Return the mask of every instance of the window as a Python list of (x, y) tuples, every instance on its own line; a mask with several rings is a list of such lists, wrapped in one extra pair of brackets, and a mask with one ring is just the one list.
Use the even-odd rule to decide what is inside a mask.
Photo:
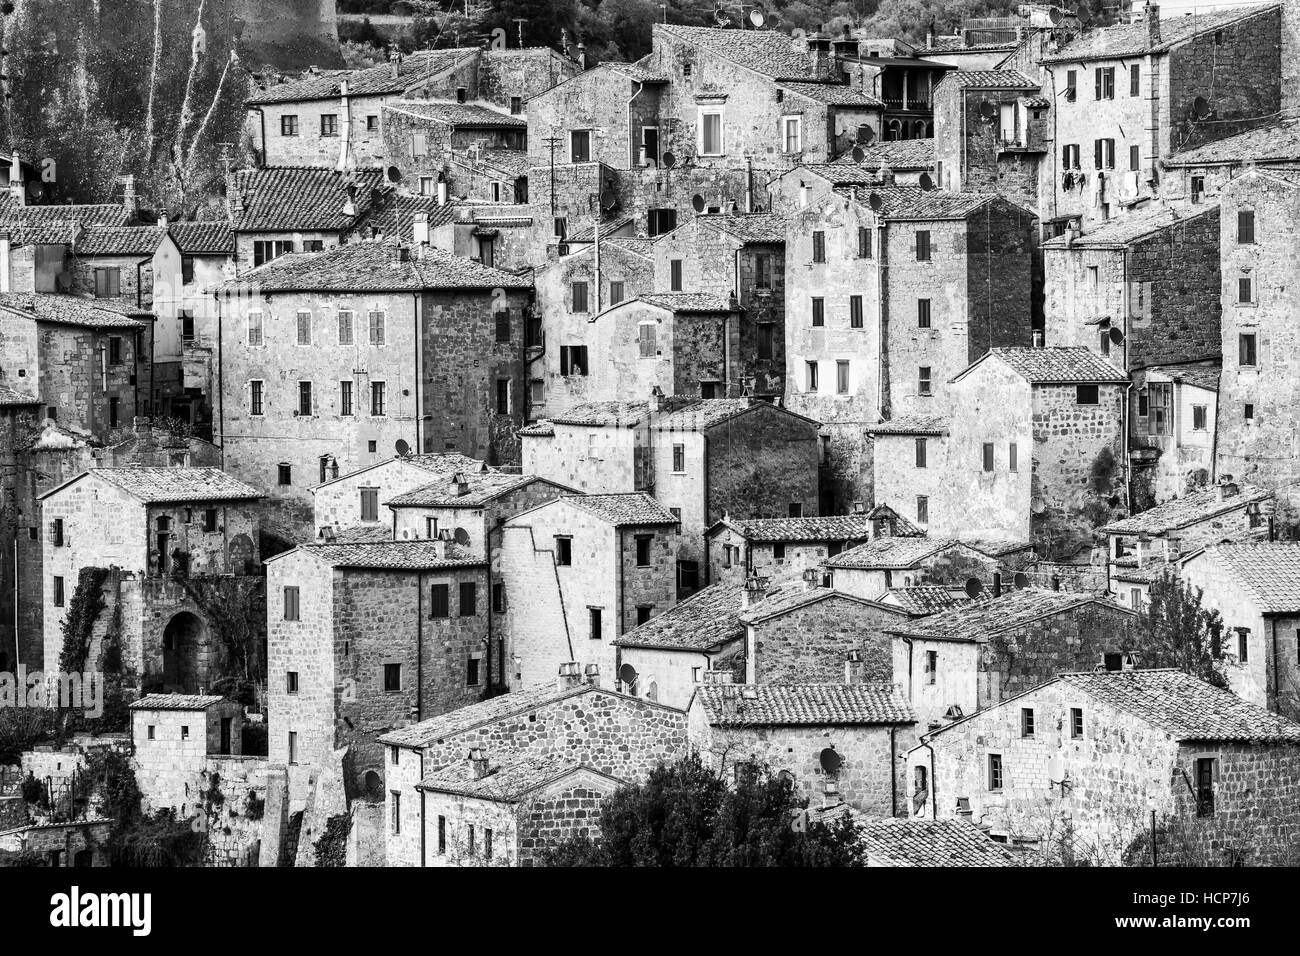
[(917, 468), (927, 468), (927, 460), (928, 440), (924, 437), (917, 437), (915, 440), (915, 463)]
[(156, 725), (148, 725), (147, 730), (147, 739), (152, 740), (156, 739)]
[(570, 163), (582, 163), (591, 161), (591, 130), (572, 130), (570, 136)]
[(1237, 215), (1237, 244), (1253, 244), (1255, 240), (1255, 212), (1251, 209), (1239, 209)]
[(648, 233), (651, 237), (669, 232), (676, 228), (676, 209), (649, 209), (648, 214)]
[(655, 358), (657, 354), (656, 341), (656, 326), (652, 323), (642, 323), (638, 328), (639, 357), (644, 358)]
[(723, 154), (723, 120), (722, 113), (717, 111), (700, 111), (699, 126), (700, 131), (698, 148), (701, 155), (710, 156), (718, 156)]
[(863, 313), (863, 300), (861, 295), (852, 295), (849, 300), (850, 329), (862, 329), (864, 326)]
[(1192, 427), (1194, 431), (1207, 431), (1207, 405), (1193, 405), (1192, 408), (1193, 413), (1192, 418)]
[(1135, 145), (1129, 147), (1129, 169), (1136, 172), (1140, 167), (1140, 147)]
[(53, 576), (53, 602), (55, 607), (63, 607), (65, 604), (65, 584), (64, 577), (60, 576)]
[(589, 311), (588, 300), (588, 283), (585, 281), (575, 281), (571, 283), (571, 311), (575, 313), (586, 313)]
[(322, 114), (320, 117), (320, 135), (323, 137), (334, 137), (338, 136), (338, 118), (337, 114)]
[(1096, 169), (1113, 169), (1115, 165), (1115, 140), (1111, 138), (1094, 140), (1094, 164)]
[(425, 522), (425, 540), (432, 540), (438, 537), (438, 518), (426, 515)]
[(560, 351), (560, 357), (561, 375), (566, 376), (572, 375), (585, 376), (589, 374), (589, 369), (586, 346), (561, 346)]
[(1236, 627), (1237, 637), (1238, 663), (1245, 664), (1249, 662), (1249, 641), (1250, 629), (1245, 627)]
[(916, 234), (916, 261), (929, 261), (931, 258), (931, 232), (928, 230), (918, 230)]
[(1018, 471), (1018, 447), (1016, 443), (1009, 443), (1009, 450), (1008, 463), (1010, 472), (1014, 473)]
[(837, 360), (836, 365), (836, 388), (837, 394), (848, 394), (850, 385), (850, 363), (846, 360)]
[(679, 292), (683, 290), (683, 263), (681, 259), (674, 259), (670, 261), (670, 291)]
[(297, 671), (286, 671), (286, 694), (295, 694), (299, 693), (299, 675)]
[(681, 516), (681, 509), (677, 507), (671, 507), (669, 510), (676, 524), (674, 534), (680, 534)]
[(379, 130), (380, 126), (380, 119), (378, 115), (368, 115), (366, 118), (366, 128), (368, 132), (375, 132)]
[(638, 535), (635, 537), (636, 559), (636, 563), (637, 567), (649, 567), (651, 564), (651, 547), (653, 540), (653, 535)]
[(308, 381), (299, 382), (298, 413), (301, 416), (311, 416), (313, 412), (312, 393), (312, 383)]
[(790, 502), (788, 508), (788, 517), (793, 518), (803, 518), (803, 506), (801, 502)]
[(506, 613), (506, 592), (504, 583), (497, 583), (492, 585), (492, 609), (494, 613), (501, 614)]
[(825, 232), (819, 230), (813, 232), (812, 236), (813, 248), (813, 263), (826, 263), (825, 238)]
[(496, 381), (496, 413), (499, 415), (511, 415), (512, 407), (511, 379), (507, 378), (498, 378)]
[(297, 747), (297, 738), (298, 736), (296, 732), (288, 732), (288, 763), (292, 765), (297, 763), (298, 748)]
[(340, 381), (340, 416), (352, 416), (354, 413), (353, 400), (353, 381)]
[(1134, 64), (1130, 66), (1130, 95), (1135, 97), (1140, 95), (1140, 64)]
[(386, 313), (381, 310), (369, 311), (368, 319), (369, 331), (369, 345), (376, 347), (381, 347), (385, 345), (386, 322)]
[(284, 586), (283, 591), (283, 619), (287, 621), (300, 621), (300, 605), (299, 601), (300, 593), (298, 586)]
[(281, 463), (277, 465), (277, 483), (282, 486), (288, 486), (292, 484), (292, 466), (285, 463)]
[(672, 445), (672, 467), (673, 473), (685, 473), (685, 445), (680, 443)]
[(429, 152), (428, 147), (428, 141), (426, 133), (412, 133), (411, 140), (411, 152), (412, 158), (417, 158), (427, 156)]
[(116, 397), (111, 397), (109, 401), (109, 423), (111, 428), (117, 428), (119, 425), (120, 399)]
[(263, 382), (259, 380), (250, 381), (250, 416), (259, 416), (263, 415)]
[(589, 639), (598, 640), (602, 638), (602, 608), (594, 607), (589, 607)]
[(476, 851), (475, 842), (475, 826), (472, 824), (467, 827), (467, 855), (473, 857)]
[(1197, 758), (1195, 765), (1196, 813), (1197, 817), (1209, 817), (1214, 815), (1215, 782), (1216, 758)]
[(917, 496), (916, 501), (916, 508), (917, 522), (923, 525), (928, 524), (928, 496)]
[(377, 521), (379, 517), (378, 506), (379, 488), (363, 488), (359, 490), (360, 499), (361, 521), (366, 522)]
[(182, 741), (190, 739), (190, 729), (188, 725), (182, 725), (180, 729), (180, 737)]
[(937, 671), (937, 651), (931, 650), (927, 650), (925, 656), (925, 664), (926, 684), (933, 685), (936, 683)]
[(253, 266), (260, 266), (281, 256), (293, 251), (292, 242), (279, 240), (258, 240), (253, 243)]
[(1095, 72), (1095, 99), (1100, 100), (1114, 98), (1115, 67), (1096, 67)]
[(298, 117), (295, 115), (283, 115), (281, 118), (281, 135), (287, 137), (298, 136)]
[(806, 386), (805, 390), (808, 392), (814, 392), (818, 391), (818, 365), (816, 361), (805, 361), (806, 375)]
[(182, 284), (188, 285), (194, 282), (195, 274), (195, 258), (192, 256), (182, 256)]
[(983, 443), (982, 448), (982, 463), (984, 472), (994, 472), (995, 450), (995, 445), (992, 443)]
[(498, 343), (509, 343), (511, 340), (511, 332), (510, 315), (508, 311), (499, 311), (494, 314), (495, 334), (495, 341)]
[(620, 304), (626, 297), (624, 281), (610, 281), (609, 286), (609, 306)]
[(868, 227), (858, 227), (857, 234), (857, 258), (868, 259), (872, 257), (872, 240), (871, 229)]
[(1081, 405), (1099, 405), (1099, 386), (1095, 384), (1080, 384), (1076, 386), (1076, 404)]
[(917, 299), (917, 327), (921, 329), (932, 329), (931, 299)]
[(1077, 90), (1077, 71), (1073, 69), (1069, 69), (1066, 75), (1066, 98), (1072, 102), (1075, 98)]
[(782, 122), (783, 132), (783, 148), (785, 153), (798, 153), (802, 151), (802, 137), (801, 133), (802, 125), (801, 117), (784, 117)]
[(466, 686), (471, 687), (479, 686), (480, 680), (480, 658), (471, 656), (466, 660)]
[(1257, 363), (1257, 337), (1255, 333), (1240, 333), (1239, 338), (1239, 365), (1243, 367), (1255, 367)]
[(446, 820), (445, 816), (439, 815), (437, 818), (437, 854), (444, 855), (446, 851)]
[(205, 533), (215, 533), (218, 529), (218, 508), (208, 508), (204, 510), (203, 525)]
[(1238, 277), (1238, 304), (1254, 304), (1254, 292), (1253, 277), (1248, 274), (1245, 274)]
[(401, 663), (385, 663), (383, 667), (384, 692), (397, 692), (401, 691)]
[(259, 347), (263, 345), (263, 313), (259, 310), (252, 310), (247, 315), (247, 344), (252, 347)]
[(430, 619), (445, 619), (450, 617), (449, 592), (449, 585), (444, 583), (430, 585)]
[(1081, 169), (1081, 153), (1079, 144), (1067, 144), (1063, 146), (1062, 164), (1062, 168), (1067, 169)]
[(775, 333), (775, 324), (770, 322), (761, 322), (756, 324), (757, 348), (757, 357), (761, 360), (769, 360), (774, 357)]
[(988, 789), (991, 791), (1001, 791), (1003, 786), (1003, 780), (1002, 759), (1000, 754), (988, 754)]
[(121, 268), (109, 267), (94, 269), (95, 296), (99, 298), (114, 297), (121, 295)]
[(193, 311), (188, 309), (182, 309), (177, 311), (181, 321), (181, 332), (182, 342), (187, 343), (192, 343), (195, 339), (195, 324)]
[(1173, 390), (1172, 383), (1151, 383), (1147, 388), (1148, 433), (1155, 435), (1170, 435), (1172, 430), (1172, 414)]
[(400, 791), (394, 790), (390, 790), (389, 797), (389, 803), (391, 810), (391, 833), (397, 836), (401, 831), (401, 806), (400, 801), (401, 795)]
[(923, 396), (928, 396), (932, 394), (931, 375), (931, 367), (923, 366), (918, 368), (918, 395)]
[(1072, 738), (1078, 739), (1084, 737), (1084, 714), (1082, 708), (1070, 708), (1070, 734)]
[(811, 301), (812, 317), (812, 327), (823, 327), (825, 323), (824, 308), (824, 299), (820, 297), (813, 297)]
[(385, 416), (385, 401), (386, 383), (382, 382), (371, 382), (371, 402), (370, 415), (377, 417)]
[(1021, 708), (1021, 737), (1035, 737), (1035, 716), (1033, 708)]
[(572, 538), (568, 536), (555, 536), (555, 544), (556, 566), (572, 566)]
[(509, 103), (511, 115), (520, 115), (522, 112), (522, 98), (515, 96), (510, 98)]

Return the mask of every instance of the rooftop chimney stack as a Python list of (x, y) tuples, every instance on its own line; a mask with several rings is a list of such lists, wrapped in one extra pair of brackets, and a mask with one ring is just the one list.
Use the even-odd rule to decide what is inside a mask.
[(459, 471), (453, 474), (452, 481), (453, 489), (456, 496), (460, 497), (469, 494), (470, 486), (468, 479), (464, 472)]
[(827, 77), (830, 71), (830, 61), (831, 41), (817, 33), (806, 38), (810, 69), (816, 79), (823, 79)]
[(123, 188), (123, 205), (127, 212), (133, 223), (138, 213), (138, 202), (135, 185), (135, 178), (133, 174), (128, 174), (121, 177)]
[(865, 664), (859, 650), (853, 649), (847, 653), (845, 664), (845, 684), (850, 685), (859, 685), (864, 682), (865, 670)]
[(665, 396), (660, 386), (656, 385), (651, 389), (651, 395), (649, 404), (652, 411), (662, 411)]
[(414, 214), (413, 223), (413, 243), (418, 247), (422, 248), (430, 244), (429, 218), (427, 212), (418, 212)]
[(469, 754), (469, 761), (472, 771), (473, 778), (477, 780), (482, 779), (488, 775), (488, 759), (485, 749), (480, 747), (475, 747), (470, 749)]
[(1146, 19), (1149, 45), (1154, 47), (1161, 42), (1161, 35), (1159, 5), (1153, 2), (1148, 2), (1146, 8)]
[(595, 687), (600, 687), (600, 668), (598, 663), (592, 663), (585, 666), (585, 682), (589, 685)]
[(579, 687), (583, 682), (583, 676), (578, 663), (574, 660), (560, 664), (557, 679), (557, 689), (562, 691)]
[(452, 539), (451, 533), (448, 529), (444, 529), (438, 532), (438, 536), (435, 540), (435, 552), (438, 558), (445, 559), (451, 557), (450, 547)]
[(26, 194), (21, 159), (16, 151), (12, 157), (10, 169), (9, 192), (14, 205), (21, 206), (26, 205)]
[(992, 596), (995, 598), (1000, 597), (1002, 593), (1002, 577), (1000, 572), (994, 571), (992, 578)]
[(742, 599), (742, 607), (746, 608), (761, 601), (765, 597), (769, 579), (751, 573), (746, 579)]

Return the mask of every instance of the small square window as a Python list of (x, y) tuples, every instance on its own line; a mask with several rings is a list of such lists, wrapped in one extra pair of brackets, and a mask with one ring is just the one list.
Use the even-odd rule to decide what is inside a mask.
[(1003, 790), (1003, 773), (1002, 758), (1000, 754), (988, 754), (988, 790), (995, 792)]
[(1071, 737), (1076, 739), (1084, 737), (1084, 714), (1082, 708), (1070, 708), (1070, 729)]
[(1080, 384), (1076, 386), (1076, 403), (1079, 405), (1099, 405), (1099, 386), (1095, 384)]
[(286, 674), (286, 694), (299, 694), (299, 673), (295, 671), (288, 671)]
[(1033, 708), (1021, 708), (1021, 736), (1028, 738), (1035, 736), (1035, 714)]
[(386, 663), (384, 666), (384, 692), (396, 692), (401, 691), (401, 663)]
[(556, 562), (557, 566), (572, 566), (572, 538), (565, 536), (556, 536), (555, 541), (555, 548)]
[(180, 729), (180, 735), (182, 741), (190, 739), (190, 729), (188, 725), (182, 725)]

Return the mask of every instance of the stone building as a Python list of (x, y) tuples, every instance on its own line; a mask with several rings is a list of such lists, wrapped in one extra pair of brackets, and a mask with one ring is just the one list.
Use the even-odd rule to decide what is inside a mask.
[[(1063, 851), (1101, 865), (1131, 864), (1135, 853), (1148, 853), (1152, 805), (1157, 815), (1160, 859), (1188, 866), (1292, 864), (1300, 823), (1296, 795), (1300, 756), (1300, 726), (1181, 672), (1170, 670), (1064, 673), (992, 708), (931, 732), (907, 755), (913, 818), (967, 818), (998, 838), (1054, 853)], [(1071, 846), (1061, 847), (1062, 831), (1067, 830)]]
[(867, 439), (867, 458), (870, 463), (874, 496), (877, 501), (892, 502), (904, 511), (920, 530), (928, 531), (931, 524), (931, 501), (939, 505), (946, 496), (947, 455), (951, 444), (948, 418), (943, 415), (919, 415), (901, 415), (864, 428)]
[(1003, 867), (1021, 865), (1027, 862), (1021, 855), (992, 839), (980, 828), (965, 820), (898, 819), (892, 818), (854, 820), (860, 825), (867, 867)]
[(28, 205), (22, 183), (12, 183), (8, 196), (0, 195), (0, 278), (0, 293), (68, 293), (71, 289), (69, 248), (80, 231), (91, 226), (126, 227), (134, 221), (133, 210), (122, 204), (58, 205)]
[(1297, 347), (1291, 292), (1295, 270), (1289, 237), (1300, 214), (1300, 181), (1273, 171), (1259, 170), (1244, 173), (1221, 191), (1221, 218), (1226, 225), (1221, 246), (1223, 364), (1217, 411), (1216, 474), (1263, 486), (1277, 495), (1282, 526), (1294, 529), (1300, 504), (1300, 481), (1297, 410), (1300, 406), (1300, 382), (1291, 360)]
[(1300, 561), (1300, 546), (1292, 542), (1216, 543), (1186, 557), (1181, 566), (1181, 577), (1187, 584), (1202, 591), (1202, 604), (1221, 613), (1223, 632), (1221, 651), (1226, 659), (1226, 671), (1232, 691), (1245, 700), (1292, 719), (1300, 715)]
[[(527, 123), (524, 117), (479, 104), (402, 99), (385, 104), (382, 117), (385, 162), (400, 173), (400, 181), (408, 182), (411, 190), (427, 196), (439, 194), (439, 184), (455, 195), (469, 195), (468, 184), (456, 181), (452, 158), (457, 152), (476, 158), (486, 151), (504, 151), (523, 160), (527, 137)], [(528, 192), (528, 177), (522, 174), (480, 198), (499, 203), (525, 202)]]
[(1222, 362), (1217, 358), (1184, 364), (1153, 366), (1133, 372), (1133, 387), (1128, 410), (1130, 486), (1135, 505), (1166, 501), (1204, 487), (1216, 479), (1215, 447), (1217, 432), (1218, 393)]
[(953, 379), (950, 444), (945, 457), (947, 492), (929, 518), (931, 532), (1033, 541), (1043, 557), (1068, 558), (1092, 543), (1092, 530), (1103, 525), (1121, 499), (1124, 486), (1124, 411), (1127, 377), (1104, 359), (1084, 347), (994, 348)]
[(879, 142), (857, 146), (858, 151), (830, 163), (804, 163), (783, 172), (768, 185), (772, 212), (786, 215), (805, 207), (837, 188), (867, 185), (884, 185), (887, 178), (892, 177), (894, 184), (901, 186), (921, 186), (923, 179), (933, 185), (935, 168), (935, 140), (931, 138)]
[(463, 764), (472, 749), (479, 748), (487, 759), (505, 765), (523, 759), (558, 758), (620, 780), (641, 781), (660, 763), (670, 763), (688, 754), (686, 714), (682, 711), (603, 688), (599, 669), (580, 671), (576, 662), (566, 662), (549, 682), (495, 698), (392, 731), (380, 738), (385, 747), (388, 820), (398, 819), (398, 825), (387, 829), (386, 852), (388, 866), (433, 866), (438, 843), (419, 839), (436, 820), (416, 789), (422, 781), (446, 767)]
[(1031, 247), (1034, 215), (995, 195), (945, 193), (900, 186), (863, 186), (835, 192), (792, 216), (787, 237), (786, 322), (787, 405), (822, 422), (827, 436), (834, 510), (844, 511), (853, 500), (871, 500), (871, 470), (863, 428), (906, 414), (943, 414), (949, 397), (949, 380), (989, 348), (1031, 344)]
[(351, 532), (371, 531), (383, 539), (392, 540), (392, 516), (377, 505), (441, 478), (448, 478), (459, 473), (470, 477), (493, 470), (484, 462), (455, 453), (430, 453), (397, 456), (361, 467), (350, 473), (334, 476), (335, 466), (331, 461), (329, 471), (331, 478), (313, 488), (315, 537), (322, 538), (329, 534), (338, 536)]
[(602, 674), (614, 675), (616, 668), (615, 638), (676, 604), (678, 519), (645, 491), (621, 494), (567, 495), (512, 516), (499, 528), (500, 569), (505, 601), (527, 611), (510, 615), (508, 639), (512, 663), (505, 681), (511, 688), (530, 687), (568, 660), (598, 665)]
[(190, 695), (175, 693), (153, 693), (130, 704), (134, 765), (147, 809), (172, 806), (183, 819), (199, 807), (201, 796), (198, 792), (186, 792), (186, 785), (193, 783), (210, 756), (240, 756), (242, 752), (243, 708), (238, 703), (217, 695)]
[(885, 505), (879, 505), (872, 509), (848, 515), (819, 517), (735, 519), (726, 514), (705, 532), (705, 548), (709, 582), (744, 583), (750, 574), (766, 575), (788, 569), (798, 570), (820, 566), (826, 559), (864, 542), (883, 536), (913, 536), (923, 534), (920, 529)]
[(1274, 122), (1269, 122), (1225, 138), (1173, 153), (1164, 160), (1165, 176), (1160, 192), (1162, 199), (1181, 208), (1216, 201), (1224, 187), (1237, 177), (1253, 168), (1275, 168), (1283, 172), (1300, 164), (1300, 123), (1285, 118)]
[(303, 545), (267, 560), (267, 620), (269, 760), (289, 765), (290, 798), (301, 805), (316, 773), (330, 762), (332, 752), (347, 748), (347, 792), (380, 795), (385, 765), (377, 737), (394, 728), (481, 701), (497, 683), (505, 639), (494, 630), (486, 560), (443, 539), (436, 540)]
[(908, 746), (897, 738), (910, 732), (917, 718), (891, 683), (787, 684), (744, 684), (718, 683), (699, 686), (687, 712), (691, 742), (708, 764), (727, 777), (751, 767), (792, 776), (795, 792), (813, 804), (845, 802), (853, 808), (875, 816), (893, 816), (900, 811), (904, 794), (903, 762)]
[[(626, 782), (555, 754), (537, 757), (509, 755), (497, 765), (484, 748), (471, 749), (467, 758), (436, 771), (415, 786), (422, 808), (425, 831), (421, 837), (429, 866), (533, 866), (548, 848), (574, 838), (600, 838), (600, 803)], [(395, 805), (389, 829), (401, 826), (400, 792), (392, 792), (388, 799)]]
[(929, 584), (963, 585), (972, 577), (989, 580), (1000, 562), (967, 544), (951, 539), (916, 536), (886, 536), (877, 538), (827, 559), (825, 566), (836, 589), (874, 601), (891, 589)]
[(219, 406), (221, 439), (228, 468), (286, 505), (279, 517), (289, 541), (311, 526), (308, 488), (331, 479), (335, 465), (346, 472), (393, 454), (453, 451), (499, 464), (519, 461), (515, 430), (526, 418), (524, 317), (531, 298), (531, 281), (423, 245), (414, 250), (384, 240), (350, 244), (316, 256), (290, 256), (221, 286), (217, 292), (222, 334), (223, 390)]
[[(91, 469), (40, 496), (44, 536), (44, 660), (49, 668), (63, 662), (64, 620), (84, 587), (102, 593), (104, 606), (97, 616), (80, 622), (85, 646), (84, 668), (101, 670), (115, 656), (127, 686), (194, 694), (224, 677), (250, 678), (261, 672), (260, 628), (256, 619), (264, 595), (259, 546), (259, 491), (214, 468), (115, 467)], [(249, 618), (242, 645), (228, 617)]]
[(1043, 56), (1044, 92), (1055, 104), (1053, 163), (1043, 169), (1052, 182), (1052, 208), (1042, 210), (1045, 222), (1083, 221), (1085, 228), (1132, 211), (1158, 196), (1164, 178), (1160, 163), (1163, 157), (1247, 130), (1263, 117), (1276, 116), (1281, 106), (1281, 7), (1276, 5), (1228, 9), (1161, 20), (1157, 4), (1148, 4), (1142, 19), (1088, 31)]
[(992, 707), (1065, 670), (1101, 667), (1114, 671), (1126, 665), (1126, 657), (1139, 653), (1136, 613), (1096, 594), (1027, 588), (1000, 593), (995, 587), (991, 596), (924, 617), (905, 620), (890, 631), (893, 637), (894, 670), (922, 726), (934, 727), (956, 717)]

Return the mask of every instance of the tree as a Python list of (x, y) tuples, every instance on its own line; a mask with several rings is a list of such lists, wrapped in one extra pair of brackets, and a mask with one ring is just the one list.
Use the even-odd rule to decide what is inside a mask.
[(1221, 651), (1223, 623), (1218, 611), (1202, 606), (1203, 591), (1183, 582), (1171, 573), (1156, 577), (1150, 587), (1149, 602), (1141, 616), (1140, 622), (1142, 666), (1176, 668), (1222, 688), (1229, 687)]
[(847, 817), (830, 826), (817, 822), (806, 822), (803, 813), (806, 803), (795, 795), (792, 781), (753, 765), (743, 765), (732, 788), (694, 753), (672, 765), (659, 765), (644, 783), (622, 787), (603, 802), (600, 818), (601, 837), (597, 842), (580, 837), (551, 848), (540, 861), (547, 866), (861, 866), (863, 854), (854, 825)]

